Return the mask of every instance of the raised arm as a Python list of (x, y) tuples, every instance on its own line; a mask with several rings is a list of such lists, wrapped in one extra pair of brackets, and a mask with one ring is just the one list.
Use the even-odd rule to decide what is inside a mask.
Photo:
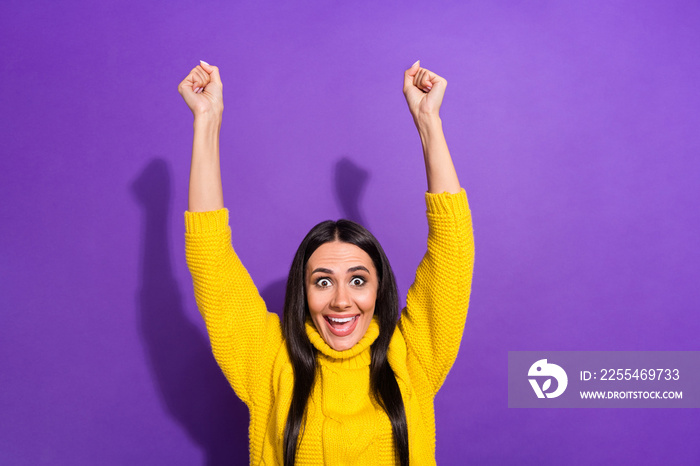
[(262, 380), (261, 374), (271, 373), (270, 367), (282, 341), (279, 320), (276, 315), (268, 312), (251, 278), (234, 251), (231, 243), (228, 210), (224, 208), (219, 159), (219, 132), (221, 125), (223, 108), (222, 85), (218, 69), (202, 61), (180, 84), (178, 89), (194, 116), (194, 136), (190, 177), (188, 210), (185, 214), (187, 264), (192, 276), (196, 301), (206, 324), (214, 355), (219, 365), (239, 397), (250, 406)]
[(202, 62), (180, 83), (178, 90), (194, 115), (194, 132), (188, 202), (188, 211), (193, 212), (213, 211), (224, 208), (219, 156), (219, 133), (221, 125), (223, 109), (222, 81), (217, 67)]
[(443, 382), (457, 355), (466, 317), (470, 294), (474, 254), (474, 247), (470, 212), (465, 192), (461, 187), (444, 137), (439, 111), (447, 83), (445, 79), (423, 68), (417, 62), (404, 74), (404, 93), (422, 142), (428, 186), (426, 201), (429, 230), (427, 250), (417, 270), (415, 280), (408, 293), (407, 305), (402, 314), (399, 327), (405, 339), (409, 354), (409, 369), (419, 370), (426, 378), (432, 392), (436, 393)]
[(460, 193), (461, 188), (447, 145), (443, 131), (439, 112), (447, 84), (445, 79), (420, 66), (419, 60), (412, 67), (405, 71), (403, 91), (416, 126), (419, 133), (422, 145), (429, 193), (439, 193), (448, 192), (454, 194)]

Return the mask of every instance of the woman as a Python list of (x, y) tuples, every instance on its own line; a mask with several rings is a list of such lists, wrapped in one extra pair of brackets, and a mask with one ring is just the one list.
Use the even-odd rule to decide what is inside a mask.
[(235, 391), (250, 409), (250, 464), (380, 464), (423, 465), (435, 463), (435, 426), (433, 401), (457, 355), (467, 311), (473, 266), (473, 240), (470, 214), (464, 189), (460, 187), (442, 130), (439, 112), (447, 81), (415, 63), (404, 74), (404, 93), (422, 142), (428, 185), (425, 195), (429, 225), (428, 250), (417, 271), (398, 324), (398, 301), (394, 276), (378, 241), (362, 226), (346, 220), (324, 222), (314, 227), (302, 242), (296, 254), (288, 278), (283, 327), (276, 314), (268, 312), (251, 279), (231, 246), (228, 210), (224, 208), (219, 163), (219, 132), (223, 108), (222, 85), (218, 69), (202, 61), (179, 85), (179, 91), (194, 114), (194, 137), (186, 228), (186, 257), (193, 278), (196, 301), (207, 325), (214, 356)]

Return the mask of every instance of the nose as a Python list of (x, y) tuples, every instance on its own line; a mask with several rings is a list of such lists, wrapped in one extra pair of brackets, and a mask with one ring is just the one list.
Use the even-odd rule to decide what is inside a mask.
[(337, 286), (330, 304), (333, 309), (343, 310), (351, 307), (351, 304), (349, 292), (345, 286)]

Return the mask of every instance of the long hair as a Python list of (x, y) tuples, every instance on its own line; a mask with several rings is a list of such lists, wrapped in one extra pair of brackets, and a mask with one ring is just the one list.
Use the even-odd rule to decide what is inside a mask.
[(305, 285), (305, 271), (309, 258), (318, 247), (328, 242), (339, 241), (355, 245), (367, 253), (372, 260), (378, 275), (378, 287), (374, 313), (379, 325), (379, 335), (371, 347), (370, 385), (374, 398), (387, 414), (391, 423), (395, 447), (400, 466), (409, 466), (408, 434), (405, 409), (396, 377), (387, 359), (387, 351), (399, 317), (398, 294), (394, 275), (387, 258), (377, 239), (364, 227), (352, 221), (342, 219), (335, 222), (329, 220), (318, 224), (307, 234), (298, 249), (293, 260), (288, 279), (284, 307), (283, 331), (294, 374), (293, 394), (284, 433), (284, 466), (294, 466), (299, 436), (303, 434), (304, 419), (307, 402), (314, 384), (316, 364), (316, 350), (311, 343), (305, 330), (305, 322), (309, 313)]

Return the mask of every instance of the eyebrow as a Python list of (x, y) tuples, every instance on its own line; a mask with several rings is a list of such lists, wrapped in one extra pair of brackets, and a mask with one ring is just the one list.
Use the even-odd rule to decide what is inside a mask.
[[(316, 273), (323, 273), (331, 275), (334, 273), (332, 270), (325, 268), (320, 267), (315, 269), (311, 272), (311, 276), (312, 275)], [(350, 273), (360, 270), (367, 272), (369, 275), (370, 271), (364, 266), (360, 265), (356, 266), (355, 266), (348, 269), (347, 272)]]

